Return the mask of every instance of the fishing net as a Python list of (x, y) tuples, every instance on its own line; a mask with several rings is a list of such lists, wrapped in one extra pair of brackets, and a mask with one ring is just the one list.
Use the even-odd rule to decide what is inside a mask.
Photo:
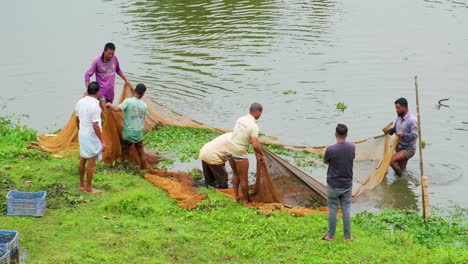
[(195, 182), (189, 177), (187, 173), (181, 172), (173, 172), (157, 171), (153, 173), (148, 173), (144, 176), (147, 180), (151, 182), (156, 186), (165, 190), (171, 198), (175, 200), (181, 208), (188, 209), (192, 209), (196, 207), (200, 201), (208, 197), (204, 194), (200, 194), (197, 188), (194, 187)]
[[(266, 212), (275, 208), (297, 215), (307, 214), (307, 210), (301, 213), (298, 208), (318, 208), (326, 206), (327, 201), (326, 186), (320, 181), (291, 164), (277, 155), (264, 149), (266, 156), (266, 163), (257, 162), (256, 182), (251, 187), (252, 199), (256, 207)], [(387, 171), (399, 138), (392, 139), (387, 135), (380, 135), (367, 139), (356, 141), (355, 177), (353, 195), (355, 196), (378, 185), (384, 177)], [(157, 186), (166, 190), (171, 197), (176, 200), (181, 207), (189, 209), (194, 207), (207, 196), (199, 194), (189, 176), (185, 173), (154, 171), (153, 167), (161, 158), (154, 153), (146, 150), (147, 160), (150, 168), (144, 177)], [(211, 126), (196, 121), (161, 104), (154, 99), (147, 96), (143, 98), (148, 107), (145, 123), (145, 131), (159, 125), (169, 125), (185, 127), (211, 129), (225, 133), (229, 130)], [(54, 154), (59, 157), (68, 153), (77, 153), (78, 145), (78, 131), (75, 119), (75, 114), (72, 114), (66, 126), (56, 134), (39, 135), (36, 142), (30, 143), (30, 147)], [(107, 148), (103, 153), (103, 162), (113, 165), (121, 158), (120, 140), (123, 122), (123, 113), (107, 110), (103, 114), (103, 135)], [(299, 146), (285, 145), (273, 138), (261, 136), (260, 143), (279, 145), (294, 151), (306, 151), (317, 154), (323, 154), (326, 148), (325, 146)], [(123, 87), (118, 104), (126, 98), (133, 96), (134, 90), (129, 84)], [(136, 151), (133, 146), (130, 151), (129, 160), (138, 166), (140, 162)], [(232, 190), (218, 190), (231, 197), (232, 197)], [(267, 207), (261, 209), (262, 204)]]

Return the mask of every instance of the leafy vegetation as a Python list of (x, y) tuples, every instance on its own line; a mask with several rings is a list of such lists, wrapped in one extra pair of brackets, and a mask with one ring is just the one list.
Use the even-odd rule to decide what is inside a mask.
[(189, 176), (193, 179), (197, 181), (202, 179), (202, 171), (196, 168), (193, 169), (188, 171)]
[(0, 142), (7, 142), (11, 143), (14, 147), (22, 147), (26, 146), (28, 142), (35, 140), (36, 136), (36, 131), (33, 130), (25, 126), (20, 124), (19, 121), (15, 122), (11, 121), (8, 117), (4, 117), (0, 116)]
[[(468, 241), (466, 234), (467, 230), (464, 221), (468, 215), (467, 209), (457, 208), (448, 220), (437, 215), (425, 220), (415, 211), (387, 210), (378, 214), (374, 214), (367, 212), (361, 213), (355, 216), (354, 223), (362, 226), (372, 233), (395, 240), (400, 240), (399, 243), (417, 243), (425, 246), (429, 248), (435, 248), (442, 245), (447, 245), (459, 243), (467, 245)], [(404, 235), (406, 241), (400, 241)], [(447, 237), (446, 234), (452, 234)]]
[[(255, 209), (245, 207), (208, 188), (200, 189), (209, 197), (193, 210), (183, 210), (162, 190), (141, 178), (141, 171), (124, 165), (113, 167), (98, 163), (94, 179), (97, 188), (105, 191), (99, 195), (85, 194), (78, 189), (77, 157), (55, 159), (51, 155), (25, 149), (30, 137), (22, 134), (29, 130), (11, 124), (1, 127), (0, 166), (0, 228), (20, 231), (20, 252), (25, 255), (24, 263), (261, 263), (466, 263), (468, 259), (466, 235), (466, 211), (460, 208), (443, 216), (434, 215), (429, 221), (424, 222), (416, 212), (386, 211), (380, 214), (363, 213), (353, 217), (353, 233), (356, 239), (351, 243), (346, 243), (340, 233), (342, 226), (338, 224), (336, 241), (329, 242), (319, 239), (327, 231), (327, 214), (316, 214), (298, 218), (279, 212), (269, 216), (259, 215)], [(147, 134), (147, 141), (153, 140), (153, 147), (167, 153), (181, 152), (169, 134), (174, 132), (178, 139), (190, 140), (190, 144), (179, 140), (181, 147), (192, 153), (186, 157), (196, 157), (194, 149), (217, 135), (209, 131), (204, 131), (169, 127), (158, 130), (163, 136), (154, 131)], [(6, 204), (5, 197), (9, 189), (17, 189), (25, 191), (47, 190), (47, 212), (42, 218), (6, 216)], [(289, 152), (279, 147), (268, 146), (285, 156)]]
[(283, 147), (283, 146), (267, 144), (262, 144), (263, 147), (280, 156), (285, 159), (289, 162), (303, 169), (307, 170), (308, 168), (312, 168), (324, 166), (323, 163), (323, 154), (315, 154), (308, 151), (295, 151), (289, 150)]
[(282, 92), (284, 95), (295, 94), (298, 92), (296, 91), (291, 89), (287, 89), (289, 90), (286, 90)]
[(185, 128), (173, 126), (164, 126), (162, 127), (158, 127), (145, 135), (145, 147), (150, 148), (154, 148), (156, 152), (163, 155), (172, 154), (176, 155), (181, 161), (186, 162), (192, 159), (198, 159), (199, 150), (203, 145), (222, 133), (209, 129), (189, 128)]
[(421, 145), (423, 149), (427, 146), (430, 146), (431, 144), (432, 143), (428, 143), (424, 140), (422, 140), (421, 143)]
[(342, 103), (341, 101), (336, 104), (336, 109), (340, 110), (344, 112), (344, 111), (347, 107), (347, 106), (343, 101)]

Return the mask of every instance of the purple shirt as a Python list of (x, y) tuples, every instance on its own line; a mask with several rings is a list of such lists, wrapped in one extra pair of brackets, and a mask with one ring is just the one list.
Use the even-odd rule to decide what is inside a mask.
[(324, 160), (328, 162), (327, 179), (327, 184), (335, 188), (341, 188), (346, 189), (352, 187), (353, 175), (353, 161), (355, 157), (355, 144), (351, 142), (345, 141), (327, 147), (324, 156)]
[(107, 99), (114, 99), (114, 94), (115, 76), (116, 72), (118, 74), (122, 73), (122, 70), (120, 69), (119, 62), (116, 56), (113, 56), (111, 60), (107, 62), (104, 62), (100, 55), (93, 60), (91, 65), (85, 74), (85, 81), (90, 81), (91, 76), (94, 74), (96, 75), (96, 81), (100, 87), (99, 95)]
[(408, 112), (402, 117), (398, 116), (396, 120), (394, 128), (390, 132), (391, 136), (396, 132), (403, 132), (403, 138), (401, 138), (397, 147), (397, 150), (408, 149), (416, 150), (416, 143), (418, 136), (418, 124), (417, 120), (415, 116)]

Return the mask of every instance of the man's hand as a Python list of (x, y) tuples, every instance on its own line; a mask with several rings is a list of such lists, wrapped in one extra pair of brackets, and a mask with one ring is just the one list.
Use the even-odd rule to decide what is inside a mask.
[(396, 134), (400, 139), (404, 137), (404, 136), (403, 132), (397, 132)]
[(107, 102), (106, 104), (106, 108), (107, 108), (111, 107), (112, 103), (111, 102)]
[(383, 128), (382, 130), (385, 134), (389, 134), (391, 129), (392, 128)]
[(264, 155), (262, 155), (259, 157), (259, 161), (262, 163), (266, 164), (266, 160)]
[(106, 145), (103, 141), (102, 143), (101, 141), (102, 151), (105, 151), (106, 149)]

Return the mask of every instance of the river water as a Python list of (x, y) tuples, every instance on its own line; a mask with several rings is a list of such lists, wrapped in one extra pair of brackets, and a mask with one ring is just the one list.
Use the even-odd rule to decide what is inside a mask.
[[(258, 124), (264, 134), (277, 136), (281, 142), (298, 145), (328, 145), (334, 143), (334, 128), (338, 122), (348, 124), (350, 141), (378, 135), (384, 125), (396, 119), (393, 101), (402, 96), (410, 101), (410, 111), (416, 113), (414, 85), (414, 76), (418, 76), (422, 137), (429, 145), (424, 151), (424, 171), (429, 178), (431, 203), (445, 207), (455, 204), (467, 207), (467, 177), (468, 96), (465, 91), (468, 81), (468, 4), (465, 0), (415, 1), (354, 0), (284, 1), (181, 0), (161, 1), (69, 1), (51, 0), (39, 1), (5, 1), (1, 10), (0, 75), (3, 79), (0, 105), (5, 115), (14, 115), (43, 134), (63, 127), (84, 90), (83, 76), (93, 57), (99, 55), (106, 42), (114, 42), (117, 47), (116, 53), (123, 69), (133, 84), (143, 82), (150, 88), (148, 94), (163, 103), (201, 122), (220, 127), (231, 128), (237, 118), (246, 113), (250, 104), (255, 101), (263, 104), (264, 112)], [(357, 199), (359, 209), (379, 210), (383, 208), (420, 208), (419, 159), (414, 157), (409, 164), (410, 177), (396, 178), (390, 173), (378, 189)], [(335, 109), (338, 102), (343, 102), (348, 106), (344, 112)], [(118, 93), (123, 82), (118, 78), (116, 86)], [(438, 100), (447, 99), (445, 106), (438, 106)], [(296, 93), (285, 94), (290, 89)]]

